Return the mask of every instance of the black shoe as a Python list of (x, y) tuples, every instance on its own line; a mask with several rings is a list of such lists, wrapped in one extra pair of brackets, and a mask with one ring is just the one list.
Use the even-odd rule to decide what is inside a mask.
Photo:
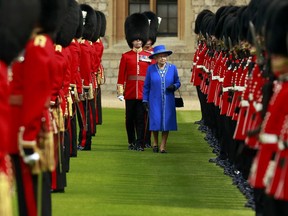
[(203, 122), (202, 118), (201, 120), (195, 121), (194, 124), (202, 124)]
[(53, 189), (55, 190), (51, 189), (51, 193), (64, 193), (65, 191), (65, 189)]
[(218, 161), (218, 159), (216, 158), (210, 158), (209, 161), (211, 163), (217, 163)]
[(131, 143), (133, 144), (129, 144), (128, 146), (128, 150), (134, 150), (135, 148), (135, 144)]
[(136, 150), (139, 151), (144, 151), (144, 148), (141, 146), (137, 146)]
[(161, 150), (160, 153), (167, 153), (167, 151), (165, 150)]
[(77, 149), (81, 151), (85, 148), (80, 145), (78, 145)]
[(153, 146), (153, 151), (154, 153), (158, 153), (159, 151), (158, 146)]
[(146, 143), (145, 146), (145, 148), (152, 148), (151, 144), (150, 143)]

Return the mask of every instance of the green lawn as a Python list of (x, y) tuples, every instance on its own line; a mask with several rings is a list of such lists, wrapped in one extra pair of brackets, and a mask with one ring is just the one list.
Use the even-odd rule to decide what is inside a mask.
[(156, 216), (160, 215), (169, 216), (250, 216), (255, 215), (252, 210), (243, 207), (246, 201), (244, 197), (232, 183), (231, 179), (223, 174), (223, 170), (213, 164), (207, 162), (209, 158), (214, 157), (209, 146), (203, 139), (204, 135), (197, 130), (198, 125), (193, 124), (194, 120), (199, 120), (200, 115), (199, 111), (184, 111), (178, 110), (178, 131), (170, 133), (167, 145), (168, 154), (154, 154), (151, 149), (140, 152), (127, 150), (126, 134), (124, 124), (124, 109), (112, 109), (104, 108), (103, 113), (103, 125), (97, 127), (97, 135), (93, 140), (92, 151), (80, 151), (77, 158), (71, 158), (71, 166), (70, 171), (67, 175), (68, 186), (65, 193), (59, 194), (52, 194), (53, 210), (53, 216)]

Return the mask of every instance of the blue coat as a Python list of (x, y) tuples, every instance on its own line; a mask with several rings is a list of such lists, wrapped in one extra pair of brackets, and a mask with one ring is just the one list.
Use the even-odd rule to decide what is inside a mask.
[(157, 64), (150, 65), (147, 70), (144, 86), (143, 93), (143, 102), (148, 102), (149, 106), (149, 131), (164, 131), (177, 130), (176, 110), (175, 105), (174, 92), (166, 90), (169, 85), (174, 84), (177, 90), (181, 84), (179, 78), (177, 69), (175, 65), (166, 62), (166, 70), (162, 76)]

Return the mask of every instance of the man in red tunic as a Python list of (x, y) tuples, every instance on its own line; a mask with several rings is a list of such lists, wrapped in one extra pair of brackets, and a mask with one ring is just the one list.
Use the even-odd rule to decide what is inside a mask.
[(81, 77), (83, 81), (83, 93), (82, 102), (83, 103), (79, 104), (81, 116), (83, 117), (83, 124), (80, 124), (79, 139), (78, 150), (91, 150), (91, 146), (93, 131), (93, 127), (96, 126), (92, 124), (93, 122), (92, 111), (93, 107), (94, 98), (93, 79), (92, 75), (94, 74), (93, 67), (94, 67), (95, 51), (92, 45), (91, 40), (95, 31), (96, 25), (96, 17), (94, 9), (90, 6), (86, 4), (81, 4), (80, 6), (82, 11), (83, 17), (83, 26), (84, 26), (83, 30), (82, 39), (80, 42), (81, 53), (80, 64), (80, 71)]
[(125, 25), (125, 30), (126, 40), (131, 50), (123, 54), (120, 62), (117, 85), (117, 96), (120, 101), (125, 101), (126, 121), (126, 130), (128, 138), (128, 149), (132, 149), (142, 151), (144, 150), (144, 114), (145, 110), (142, 103), (142, 97), (143, 87), (147, 69), (151, 62), (149, 58), (150, 53), (143, 51), (142, 47), (146, 42), (148, 38), (149, 24), (147, 17), (143, 14), (135, 13), (126, 18)]
[[(10, 112), (12, 113), (10, 121), (9, 152), (13, 159), (16, 174), (19, 209), (19, 215), (27, 215), (31, 216), (44, 215), (51, 215), (50, 173), (55, 167), (54, 160), (53, 137), (51, 129), (49, 106), (51, 91), (51, 77), (53, 69), (52, 67), (54, 59), (54, 47), (52, 38), (66, 6), (66, 1), (62, 0), (41, 0), (41, 12), (39, 20), (37, 20), (37, 26), (26, 45), (24, 54), (12, 65), (13, 79), (10, 86), (10, 93), (9, 102), (11, 106)], [(33, 10), (27, 9), (30, 15)], [(24, 16), (18, 19), (22, 20)]]
[[(12, 167), (11, 158), (9, 155), (10, 143), (10, 131), (9, 124), (10, 120), (9, 97), (9, 92), (8, 79), (11, 75), (8, 69), (8, 67), (11, 63), (23, 49), (30, 36), (37, 19), (39, 12), (39, 0), (32, 0), (30, 1), (5, 1), (1, 2), (0, 11), (0, 55), (0, 101), (1, 99), (0, 108), (0, 133), (1, 137), (0, 150), (0, 183), (1, 187), (0, 200), (1, 200), (0, 207), (0, 215), (10, 216), (14, 215), (13, 213), (11, 192), (13, 183)], [(3, 20), (10, 20), (8, 22)]]

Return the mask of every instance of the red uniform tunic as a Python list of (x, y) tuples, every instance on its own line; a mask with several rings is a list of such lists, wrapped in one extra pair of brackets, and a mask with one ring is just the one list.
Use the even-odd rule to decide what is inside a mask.
[(104, 49), (104, 46), (101, 40), (99, 38), (97, 41), (93, 43), (93, 45), (95, 52), (96, 56), (95, 57), (95, 83), (96, 87), (95, 106), (95, 124), (102, 124), (102, 113), (101, 94), (101, 90), (100, 85), (103, 84), (104, 84), (104, 69), (101, 63), (103, 53)]
[(281, 133), (278, 144), (278, 146), (282, 153), (282, 156), (276, 163), (277, 168), (278, 166), (279, 174), (276, 173), (273, 178), (271, 182), (271, 186), (277, 187), (276, 188), (275, 192), (271, 191), (275, 198), (276, 199), (288, 201), (288, 115), (286, 115), (284, 123), (282, 128)]
[(245, 86), (244, 87), (241, 97), (241, 100), (239, 104), (239, 108), (240, 110), (238, 116), (237, 123), (233, 138), (237, 140), (242, 140), (244, 141), (246, 137), (246, 131), (243, 130), (248, 108), (249, 108), (249, 104), (248, 100), (249, 92), (252, 80), (252, 76), (249, 76), (248, 71), (249, 70), (248, 66), (251, 62), (251, 59), (249, 59), (248, 58), (247, 63), (243, 71), (245, 75), (243, 79), (242, 78), (241, 86)]
[(204, 57), (206, 53), (208, 48), (207, 48), (206, 44), (200, 44), (199, 46), (199, 50), (197, 54), (196, 61), (195, 65), (193, 67), (192, 76), (192, 81), (194, 86), (200, 86), (202, 81), (202, 74), (204, 71), (203, 72), (203, 67)]
[(143, 95), (142, 95), (145, 77), (146, 75), (146, 71), (151, 62), (151, 59), (149, 59), (150, 54), (147, 52), (140, 50), (142, 51), (138, 52), (135, 50), (131, 50), (123, 54), (120, 62), (117, 85), (123, 85), (124, 87), (124, 95), (125, 99), (135, 99), (142, 100)]
[(95, 62), (95, 70), (97, 74), (98, 72), (98, 71), (100, 68), (102, 57), (104, 49), (104, 46), (101, 40), (99, 38), (97, 41), (93, 43), (93, 44), (95, 51), (96, 55)]
[(9, 94), (8, 81), (8, 77), (7, 75), (8, 73), (6, 64), (4, 62), (0, 61), (0, 96), (1, 100), (0, 107), (0, 131), (1, 137), (0, 152), (6, 152), (6, 149), (8, 145), (8, 139), (9, 135), (8, 134), (9, 130), (8, 126), (9, 118), (9, 106), (8, 102)]
[(68, 46), (70, 50), (72, 60), (71, 61), (71, 82), (72, 86), (74, 84), (76, 85), (78, 94), (82, 94), (82, 81), (80, 71), (80, 64), (81, 54), (81, 50), (79, 42), (75, 39), (73, 39), (69, 46)]
[(54, 47), (52, 41), (49, 36), (39, 35), (32, 39), (28, 42), (25, 51), (24, 61), (15, 63), (13, 66), (13, 79), (10, 85), (10, 100), (11, 110), (13, 114), (11, 117), (11, 135), (9, 148), (9, 152), (15, 154), (19, 154), (18, 141), (18, 132), (20, 126), (24, 126), (25, 130), (22, 138), (27, 141), (36, 141), (41, 125), (41, 119), (43, 116), (43, 112), (48, 112), (47, 108), (50, 100), (51, 90), (50, 75), (53, 70), (51, 61), (54, 59)]
[(218, 78), (219, 78), (217, 74), (218, 74), (219, 69), (222, 57), (222, 53), (220, 53), (218, 54), (215, 50), (215, 58), (214, 56), (215, 60), (215, 64), (210, 65), (213, 66), (210, 68), (211, 72), (211, 77), (209, 85), (207, 99), (207, 103), (213, 103), (214, 101), (216, 88), (218, 84)]
[[(21, 126), (24, 128), (23, 137), (23, 142), (36, 142), (42, 126), (43, 117), (47, 118), (49, 115), (48, 107), (51, 93), (51, 88), (50, 77), (53, 71), (52, 64), (54, 56), (54, 47), (51, 38), (45, 35), (39, 35), (29, 40), (25, 49), (23, 61), (14, 63), (13, 68), (13, 79), (10, 86), (10, 97), (9, 101), (11, 106), (11, 114), (12, 112), (10, 123), (10, 144), (8, 147), (8, 151), (10, 154), (19, 155), (18, 131)], [(25, 197), (25, 201), (29, 216), (37, 215), (36, 199), (35, 198), (31, 172), (30, 167), (22, 162), (21, 165), (21, 173), (24, 187)]]
[(92, 75), (91, 77), (92, 71), (92, 61), (93, 59), (91, 55), (92, 51), (91, 52), (92, 47), (89, 41), (85, 40), (83, 40), (80, 42), (81, 52), (80, 67), (80, 71), (81, 77), (83, 81), (83, 87), (88, 89), (90, 84), (92, 84)]
[[(276, 154), (275, 162), (273, 161), (274, 164), (273, 169), (267, 170), (271, 171), (267, 173), (269, 178), (266, 187), (266, 193), (270, 195), (275, 197), (277, 199), (284, 200), (288, 201), (287, 176), (288, 151), (288, 110), (286, 107), (286, 113), (282, 113), (278, 115), (284, 116), (284, 121), (283, 121), (279, 137), (278, 146), (279, 149)], [(288, 85), (284, 85), (282, 89), (283, 93), (282, 94), (282, 100), (286, 100), (284, 99), (287, 98), (288, 90), (284, 88), (286, 87), (287, 89)], [(284, 83), (287, 83), (287, 76), (284, 75), (284, 80), (285, 78)], [(281, 110), (279, 111), (283, 111), (285, 110)], [(278, 123), (281, 124), (281, 122)], [(280, 80), (281, 82), (281, 77)], [(281, 117), (280, 120), (282, 119)]]
[[(241, 112), (236, 112), (235, 113), (236, 109), (240, 109), (241, 106), (242, 96), (245, 89), (245, 84), (247, 76), (248, 70), (247, 63), (247, 59), (244, 59), (241, 63), (240, 67), (241, 67), (239, 80), (238, 81), (237, 86), (236, 84), (235, 89), (237, 93), (237, 95), (235, 107), (233, 111), (232, 119), (234, 120), (238, 120), (239, 114)], [(238, 126), (238, 125), (240, 121), (237, 122), (237, 128)], [(236, 129), (235, 132), (236, 134)]]
[(278, 151), (278, 145), (277, 147), (278, 139), (279, 135), (281, 134), (281, 130), (285, 120), (285, 117), (288, 112), (288, 107), (285, 100), (288, 94), (288, 82), (283, 83), (279, 82), (275, 84), (274, 93), (269, 103), (268, 109), (264, 119), (262, 127), (262, 131), (260, 134), (260, 143), (259, 150), (254, 160), (250, 175), (249, 180), (254, 187), (264, 187), (263, 179), (267, 169), (269, 161), (273, 159), (273, 155)]
[[(235, 68), (234, 69), (232, 65), (233, 64), (229, 65), (227, 69), (225, 69), (223, 76), (222, 90), (223, 92), (220, 101), (220, 109), (221, 107), (220, 114), (225, 116), (228, 110), (229, 104), (228, 98), (230, 93), (228, 92), (231, 91), (233, 88), (232, 83), (232, 79)], [(233, 56), (230, 56), (230, 60), (232, 57)]]

